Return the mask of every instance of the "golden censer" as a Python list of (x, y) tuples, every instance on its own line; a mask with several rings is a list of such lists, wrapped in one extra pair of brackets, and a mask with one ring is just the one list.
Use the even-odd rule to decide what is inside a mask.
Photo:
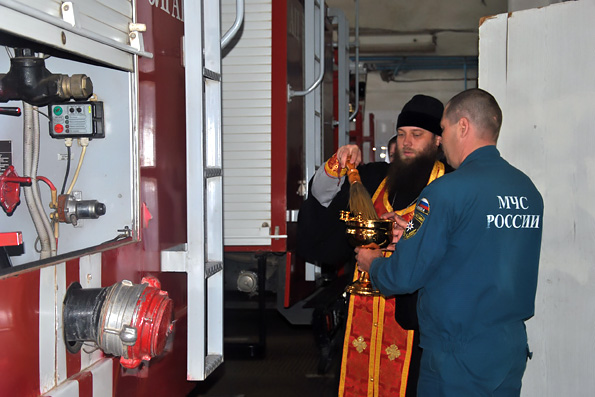
[[(346, 233), (348, 240), (351, 245), (365, 248), (373, 248), (380, 249), (385, 248), (392, 242), (393, 236), (393, 221), (384, 219), (377, 220), (363, 219), (360, 214), (354, 215), (347, 211), (341, 211), (340, 217), (346, 224)], [(358, 279), (350, 285), (346, 287), (346, 293), (369, 296), (378, 296), (382, 294), (373, 287), (367, 272), (359, 271)]]

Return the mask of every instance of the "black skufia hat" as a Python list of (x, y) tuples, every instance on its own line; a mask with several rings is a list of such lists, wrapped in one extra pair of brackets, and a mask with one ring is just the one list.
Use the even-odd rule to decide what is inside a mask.
[(442, 132), (440, 125), (440, 121), (443, 113), (444, 107), (441, 101), (433, 97), (419, 94), (413, 97), (410, 101), (406, 103), (398, 117), (396, 129), (409, 126), (422, 128), (440, 136)]

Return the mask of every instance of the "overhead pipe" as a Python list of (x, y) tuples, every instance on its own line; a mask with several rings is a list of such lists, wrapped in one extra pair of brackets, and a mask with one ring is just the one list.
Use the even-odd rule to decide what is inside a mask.
[(398, 70), (427, 70), (468, 68), (473, 69), (477, 69), (478, 65), (478, 58), (475, 56), (364, 56), (359, 59), (363, 64), (373, 64), (373, 70), (395, 70), (395, 63)]
[(391, 56), (387, 57), (379, 56), (374, 56), (370, 57), (363, 57), (362, 62), (373, 64), (373, 69), (377, 71), (390, 71), (392, 78), (396, 78), (400, 71), (425, 70), (447, 70), (462, 69), (464, 74), (464, 89), (467, 89), (469, 79), (468, 74), (470, 69), (477, 70), (478, 66), (478, 61), (477, 57), (469, 56), (433, 56), (411, 57), (404, 56), (400, 57)]
[(229, 43), (233, 37), (237, 34), (243, 21), (244, 15), (244, 0), (236, 0), (236, 17), (234, 23), (230, 29), (224, 35), (221, 40), (221, 49), (225, 48)]
[(353, 113), (349, 117), (349, 121), (353, 121), (357, 115), (359, 111), (359, 0), (355, 0), (355, 109)]
[(324, 3), (321, 1), (319, 1), (320, 15), (320, 47), (321, 51), (320, 62), (320, 71), (318, 78), (314, 82), (307, 90), (301, 91), (293, 91), (288, 84), (288, 102), (292, 100), (290, 99), (295, 96), (304, 96), (310, 93), (319, 86), (322, 81), (324, 76), (325, 66), (325, 57), (324, 52), (325, 38), (324, 34), (325, 22), (325, 12)]

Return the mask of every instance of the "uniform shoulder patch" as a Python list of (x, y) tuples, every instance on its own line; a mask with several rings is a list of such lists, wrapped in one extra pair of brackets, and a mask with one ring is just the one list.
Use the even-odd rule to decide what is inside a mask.
[(421, 198), (415, 208), (415, 211), (412, 218), (408, 224), (404, 233), (403, 238), (408, 239), (414, 236), (423, 224), (426, 218), (430, 212), (430, 204), (428, 198)]
[(430, 206), (429, 202), (426, 198), (422, 198), (418, 203), (416, 207), (416, 211), (418, 211), (422, 213), (427, 216), (428, 214), (429, 216)]

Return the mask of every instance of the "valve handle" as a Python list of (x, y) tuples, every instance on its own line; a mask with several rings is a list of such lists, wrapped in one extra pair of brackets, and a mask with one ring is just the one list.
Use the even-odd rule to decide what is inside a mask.
[(17, 107), (0, 107), (0, 115), (16, 116), (17, 117), (21, 116), (21, 108)]
[(2, 205), (8, 214), (11, 214), (20, 201), (20, 185), (30, 185), (32, 181), (30, 177), (19, 177), (15, 171), (14, 166), (10, 165), (0, 177), (0, 205)]

